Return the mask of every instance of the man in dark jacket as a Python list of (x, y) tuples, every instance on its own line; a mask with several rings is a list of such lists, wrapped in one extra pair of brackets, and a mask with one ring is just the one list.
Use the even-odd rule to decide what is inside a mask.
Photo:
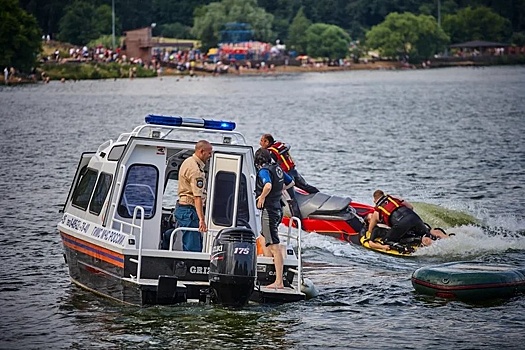
[(280, 242), (278, 233), (278, 229), (283, 217), (283, 210), (282, 191), (288, 189), (294, 185), (292, 178), (285, 173), (277, 164), (271, 162), (271, 157), (268, 150), (261, 148), (255, 152), (255, 165), (258, 171), (257, 174), (256, 184), (257, 208), (262, 210), (261, 221), (262, 219), (262, 234), (265, 240), (265, 246), (268, 247), (274, 259), (276, 277), (275, 282), (266, 287), (280, 289), (284, 288), (283, 279), (283, 256), (280, 247)]

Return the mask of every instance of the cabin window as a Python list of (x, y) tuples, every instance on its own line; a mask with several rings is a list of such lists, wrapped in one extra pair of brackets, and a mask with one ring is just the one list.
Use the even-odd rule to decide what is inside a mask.
[(166, 179), (164, 188), (163, 203), (163, 207), (168, 208), (174, 207), (177, 201), (178, 195), (178, 171), (171, 171)]
[(72, 197), (72, 205), (83, 210), (87, 209), (97, 178), (97, 171), (92, 169), (86, 168), (81, 171), (81, 174), (79, 180)]
[(145, 165), (135, 164), (130, 167), (127, 173), (123, 189), (118, 208), (118, 213), (121, 217), (128, 218), (132, 218), (135, 206), (140, 206), (144, 208), (145, 216), (145, 220), (153, 217), (156, 209), (157, 187), (159, 175), (156, 167), (149, 165)]
[(113, 147), (109, 153), (108, 158), (107, 156), (108, 161), (118, 161), (122, 155), (124, 151), (125, 147), (125, 145), (119, 145), (114, 147)]
[(97, 183), (94, 194), (89, 207), (90, 212), (96, 215), (99, 215), (101, 211), (112, 183), (112, 175), (105, 173), (101, 173), (101, 174)]
[[(213, 197), (212, 219), (215, 225), (231, 227), (232, 225), (236, 174), (232, 172), (219, 171), (216, 175), (215, 181), (216, 181)], [(237, 225), (249, 227), (249, 215), (247, 189), (245, 176), (241, 174), (240, 184), (240, 188), (238, 197)]]

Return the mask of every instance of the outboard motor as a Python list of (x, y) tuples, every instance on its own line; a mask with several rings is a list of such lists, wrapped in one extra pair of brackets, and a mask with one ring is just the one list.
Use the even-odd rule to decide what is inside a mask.
[(254, 286), (257, 275), (256, 244), (255, 235), (252, 230), (245, 228), (226, 228), (219, 231), (213, 243), (210, 262), (209, 279), (210, 284), (212, 301), (227, 306), (240, 307), (245, 305), (248, 301), (254, 289)]

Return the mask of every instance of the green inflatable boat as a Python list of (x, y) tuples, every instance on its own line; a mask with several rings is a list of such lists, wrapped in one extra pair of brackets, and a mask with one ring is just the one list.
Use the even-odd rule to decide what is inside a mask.
[(500, 298), (508, 298), (525, 292), (525, 268), (502, 264), (475, 262), (452, 262), (437, 265), (422, 267), (413, 272), (411, 280), (412, 284), (416, 291), (420, 293), (444, 298), (455, 299), (466, 301), (476, 301)]

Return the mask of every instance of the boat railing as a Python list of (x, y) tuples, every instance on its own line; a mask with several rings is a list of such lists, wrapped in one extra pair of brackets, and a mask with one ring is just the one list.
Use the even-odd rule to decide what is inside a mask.
[[(129, 236), (135, 238), (135, 242), (138, 242), (138, 248), (137, 246), (138, 254), (137, 259), (130, 258), (130, 261), (137, 264), (137, 275), (135, 278), (138, 284), (140, 281), (142, 261), (142, 255), (144, 218), (145, 212), (144, 208), (140, 206), (136, 206), (133, 212), (132, 221), (128, 222), (113, 218), (113, 222), (119, 224), (119, 232), (125, 233), (124, 227), (128, 227), (130, 232)], [(138, 234), (134, 234), (137, 230)], [(135, 276), (131, 276), (132, 278)]]
[(112, 141), (111, 139), (106, 141), (98, 147), (97, 152), (96, 154), (98, 155), (99, 154), (104, 150), (109, 147), (113, 144), (113, 139)]
[[(293, 269), (288, 269), (297, 274), (297, 291), (301, 291), (301, 286), (303, 282), (302, 269), (302, 234), (301, 236), (302, 228), (302, 224), (300, 219), (294, 216), (292, 216), (289, 221), (286, 234), (279, 234), (286, 239), (286, 243), (288, 247), (294, 240), (297, 242), (297, 258), (298, 262), (297, 266), (297, 270)], [(295, 222), (295, 228), (293, 223)]]
[(170, 237), (170, 241), (168, 250), (171, 251), (173, 251), (173, 245), (175, 238), (176, 234), (181, 231), (190, 231), (199, 232), (199, 228), (187, 227), (176, 227), (171, 233)]
[(197, 139), (205, 139), (213, 143), (226, 143), (234, 145), (247, 145), (246, 141), (244, 137), (241, 133), (236, 131), (207, 129), (182, 126), (170, 126), (149, 124), (145, 124), (136, 127), (131, 133), (132, 136), (182, 141), (194, 141)]

